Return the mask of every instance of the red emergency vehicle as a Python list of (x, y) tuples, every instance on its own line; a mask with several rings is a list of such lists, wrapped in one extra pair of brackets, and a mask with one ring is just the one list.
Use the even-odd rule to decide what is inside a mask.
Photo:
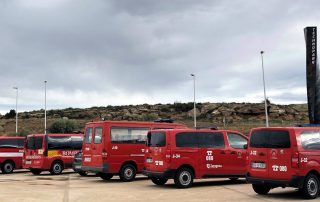
[(256, 128), (251, 130), (248, 151), (248, 165), (247, 181), (251, 183), (255, 192), (259, 194), (267, 194), (272, 188), (281, 187), (294, 187), (299, 188), (300, 191), (305, 197), (310, 199), (315, 198), (319, 195), (320, 165), (320, 128), (312, 127), (282, 127), (278, 128)]
[(51, 174), (59, 174), (66, 168), (72, 168), (72, 164), (74, 159), (74, 155), (81, 150), (82, 146), (83, 138), (83, 134), (33, 134), (27, 136), (25, 152), (24, 151), (23, 167), (30, 170), (33, 174), (37, 175), (44, 171), (50, 171)]
[(204, 129), (200, 130), (190, 129), (175, 129), (171, 130), (153, 130), (148, 133), (148, 138), (145, 159), (145, 168), (143, 173), (150, 178), (155, 185), (164, 185), (168, 179), (174, 179), (175, 185), (180, 188), (186, 188), (192, 185), (194, 178), (226, 177), (235, 180), (241, 177), (245, 177), (246, 171), (246, 153), (247, 137), (237, 131), (221, 130), (212, 130)]
[(12, 173), (14, 169), (18, 169), (22, 168), (22, 164), (23, 152), (25, 137), (0, 137), (0, 166), (2, 173)]
[(82, 154), (82, 170), (97, 173), (102, 179), (107, 180), (111, 179), (115, 175), (119, 175), (122, 181), (130, 181), (134, 180), (136, 173), (139, 173), (143, 170), (145, 146), (148, 131), (151, 129), (185, 128), (187, 127), (181, 124), (171, 123), (148, 122), (114, 121), (102, 121), (100, 122), (91, 122), (86, 124), (85, 131), (85, 139), (83, 143)]

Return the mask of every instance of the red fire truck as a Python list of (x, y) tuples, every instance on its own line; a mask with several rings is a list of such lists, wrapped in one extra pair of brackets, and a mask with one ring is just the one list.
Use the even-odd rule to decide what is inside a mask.
[(12, 173), (14, 169), (18, 169), (22, 168), (22, 162), (23, 152), (25, 137), (0, 137), (0, 165), (2, 173)]
[(47, 134), (49, 135), (41, 134), (33, 134), (27, 136), (26, 144), (23, 161), (23, 167), (30, 170), (33, 174), (37, 175), (44, 171), (50, 171), (50, 173), (55, 175), (59, 174), (66, 168), (72, 168), (72, 163), (74, 159), (74, 155), (81, 150), (82, 146), (83, 138), (83, 134)]
[(150, 129), (163, 129), (182, 128), (186, 128), (186, 126), (181, 124), (171, 123), (147, 122), (114, 121), (102, 121), (100, 122), (91, 122), (86, 124), (85, 131), (85, 139), (83, 143), (82, 153), (82, 169), (85, 171), (93, 172), (97, 173), (102, 179), (107, 180), (111, 179), (115, 175), (119, 175), (122, 181), (130, 181), (134, 180), (136, 173), (140, 173), (142, 171), (144, 163), (144, 155), (146, 144), (147, 134)]

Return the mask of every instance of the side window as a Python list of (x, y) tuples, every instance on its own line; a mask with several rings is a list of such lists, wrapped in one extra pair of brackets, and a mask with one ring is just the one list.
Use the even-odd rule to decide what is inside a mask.
[(229, 143), (232, 148), (239, 149), (244, 149), (244, 147), (247, 143), (247, 139), (242, 136), (238, 134), (230, 133), (227, 134), (227, 135)]
[(314, 149), (315, 150), (320, 150), (320, 132), (318, 131), (303, 131), (300, 136), (301, 136), (301, 142), (304, 149), (310, 150)]
[(71, 139), (71, 146), (73, 149), (80, 150), (82, 149), (82, 145), (83, 139), (81, 136), (72, 136)]
[(143, 128), (125, 127), (112, 127), (111, 130), (111, 139), (112, 143), (117, 143), (117, 144), (121, 143), (132, 144), (145, 144), (147, 139), (147, 135), (149, 130), (149, 128)]
[(181, 132), (176, 134), (176, 146), (178, 147), (182, 147), (197, 148), (198, 146), (197, 134), (192, 132)]
[(224, 136), (223, 138), (223, 133), (219, 132), (199, 132), (198, 134), (197, 132), (198, 140), (198, 144), (200, 148), (223, 148), (225, 147)]
[(98, 127), (100, 128), (95, 128), (94, 143), (96, 144), (100, 144), (102, 141), (102, 128)]
[(51, 150), (67, 150), (72, 149), (71, 144), (71, 137), (69, 136), (56, 136), (50, 137), (49, 135), (48, 140), (48, 149)]
[(86, 128), (85, 135), (85, 143), (91, 143), (92, 137), (92, 128)]

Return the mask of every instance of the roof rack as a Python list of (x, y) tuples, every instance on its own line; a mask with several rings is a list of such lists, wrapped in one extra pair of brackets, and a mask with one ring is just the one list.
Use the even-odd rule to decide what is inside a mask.
[(154, 122), (159, 123), (174, 123), (174, 119), (167, 118), (165, 119), (160, 118), (155, 120), (154, 121)]

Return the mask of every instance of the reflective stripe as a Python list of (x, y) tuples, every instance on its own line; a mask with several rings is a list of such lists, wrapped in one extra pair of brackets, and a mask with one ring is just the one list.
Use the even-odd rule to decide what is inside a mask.
[(11, 152), (0, 152), (0, 157), (22, 157), (23, 155), (23, 153), (15, 152), (9, 153)]
[(130, 154), (130, 156), (144, 156), (144, 154)]

